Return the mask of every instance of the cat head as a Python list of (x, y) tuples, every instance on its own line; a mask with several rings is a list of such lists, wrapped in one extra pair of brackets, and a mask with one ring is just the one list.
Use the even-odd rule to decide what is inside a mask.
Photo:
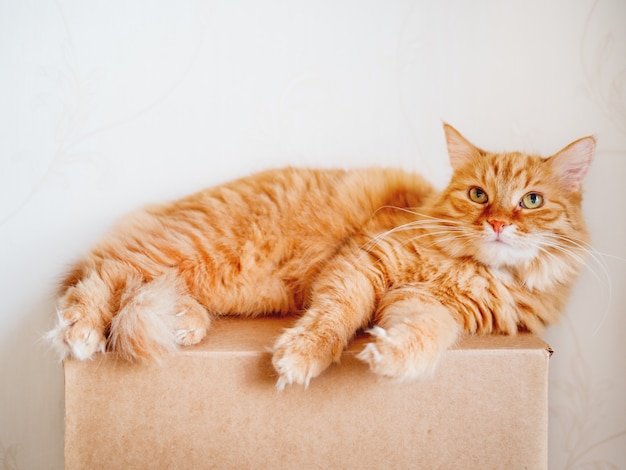
[(581, 212), (582, 183), (591, 163), (595, 147), (595, 140), (592, 136), (579, 139), (548, 158), (519, 152), (495, 153), (485, 151), (473, 145), (451, 126), (445, 124), (444, 128), (450, 160), (453, 170), (451, 181), (435, 205), (433, 215), (442, 220), (450, 230), (439, 243), (453, 256), (469, 256), (490, 267), (512, 267), (529, 266), (551, 258), (564, 260), (566, 251), (575, 260), (575, 252), (586, 245), (587, 234)]

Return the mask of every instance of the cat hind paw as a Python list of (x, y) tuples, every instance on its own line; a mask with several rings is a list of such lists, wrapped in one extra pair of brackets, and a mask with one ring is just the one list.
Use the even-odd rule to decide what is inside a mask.
[(210, 323), (210, 319), (205, 310), (183, 310), (174, 315), (174, 333), (177, 345), (190, 346), (198, 343), (206, 337)]
[(71, 356), (80, 360), (87, 360), (92, 358), (96, 353), (105, 351), (106, 347), (106, 341), (104, 333), (90, 321), (82, 316), (79, 311), (57, 311), (57, 325), (44, 336), (50, 342), (59, 355), (61, 360)]

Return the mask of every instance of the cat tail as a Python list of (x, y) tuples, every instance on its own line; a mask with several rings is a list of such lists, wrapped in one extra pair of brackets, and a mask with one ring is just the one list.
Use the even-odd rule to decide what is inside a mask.
[(120, 309), (111, 322), (107, 349), (117, 352), (121, 358), (132, 361), (143, 360), (156, 360), (177, 349), (177, 341), (174, 323), (177, 312), (178, 299), (180, 295), (178, 284), (175, 276), (171, 274), (163, 274), (146, 283), (139, 277), (131, 277), (127, 279), (126, 288), (120, 299)]

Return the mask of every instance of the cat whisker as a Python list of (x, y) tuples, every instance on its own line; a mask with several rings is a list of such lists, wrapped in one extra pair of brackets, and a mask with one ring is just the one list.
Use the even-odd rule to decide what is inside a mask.
[(555, 234), (549, 234), (547, 238), (555, 240), (567, 242), (575, 246), (573, 247), (566, 247), (561, 244), (558, 244), (551, 241), (542, 243), (546, 246), (552, 247), (572, 256), (583, 264), (594, 273), (594, 275), (599, 282), (602, 282), (599, 277), (586, 261), (585, 256), (574, 253), (574, 250), (582, 252), (590, 257), (595, 262), (597, 266), (601, 268), (606, 279), (610, 282), (610, 277), (606, 263), (603, 262), (601, 258), (604, 255), (593, 248), (593, 246), (583, 241)]
[(615, 255), (608, 253), (602, 252), (598, 250), (590, 244), (584, 241), (565, 236), (552, 233), (544, 234), (546, 237), (555, 239), (561, 241), (565, 241), (575, 245), (578, 249), (586, 251), (590, 254), (594, 254), (598, 256), (598, 257), (614, 259), (619, 261), (626, 262), (626, 258)]
[(582, 250), (589, 251), (593, 250), (593, 247), (588, 243), (582, 240), (555, 233), (550, 232), (540, 234), (545, 238), (547, 238), (561, 242), (565, 242), (572, 245), (578, 249)]
[[(464, 232), (458, 229), (453, 230), (442, 230), (424, 233), (409, 238), (399, 243), (392, 243), (389, 249), (394, 252), (398, 248), (402, 248), (411, 243), (416, 242), (425, 237), (432, 236), (449, 235), (446, 237), (438, 237), (437, 241), (433, 241), (432, 243), (422, 246), (429, 248), (438, 242), (445, 242), (461, 238), (477, 238), (475, 233), (468, 232)], [(377, 261), (380, 262), (387, 258), (391, 258), (392, 252), (388, 252), (379, 257)], [(366, 250), (369, 252), (373, 247), (373, 246)], [(442, 228), (436, 226), (432, 228)], [(383, 241), (380, 239), (379, 243)]]
[[(445, 228), (451, 230), (462, 230), (462, 224), (456, 222), (443, 219), (434, 219), (432, 220), (418, 220), (409, 222), (398, 226), (377, 235), (368, 242), (361, 246), (368, 251), (374, 248), (381, 241), (390, 235), (397, 232), (410, 230), (423, 229), (434, 229)], [(455, 223), (459, 226), (457, 227), (447, 225), (451, 222)], [(442, 222), (438, 224), (433, 224), (433, 220)]]
[[(454, 227), (447, 227), (443, 225), (417, 225), (412, 222), (394, 228), (386, 232), (384, 232), (374, 237), (367, 243), (361, 246), (367, 251), (370, 251), (390, 235), (397, 232), (421, 229), (433, 230), (434, 229), (445, 229), (448, 231), (453, 231), (460, 234), (462, 229)], [(442, 233), (446, 232), (426, 232), (419, 237), (424, 236)]]
[[(445, 243), (447, 242), (462, 239), (460, 238), (469, 239), (480, 240), (480, 238), (477, 234), (469, 232), (461, 232), (461, 231), (454, 233), (448, 233), (448, 237), (437, 237), (437, 240), (426, 246), (431, 247), (438, 243)], [(446, 234), (446, 232), (438, 232), (437, 235)]]
[[(602, 295), (606, 300), (606, 306), (603, 310), (603, 314), (592, 334), (597, 334), (607, 318), (613, 295), (613, 287), (608, 268), (601, 258), (603, 255), (596, 250), (589, 244), (580, 240), (575, 240), (564, 236), (553, 234), (549, 234), (547, 238), (555, 240), (568, 242), (575, 246), (567, 247), (551, 241), (538, 243), (537, 246), (542, 252), (556, 259), (557, 257), (554, 253), (550, 252), (549, 248), (554, 249), (573, 258), (584, 266), (592, 275), (598, 283), (603, 291), (605, 287), (608, 291), (606, 296)], [(583, 255), (586, 254), (594, 261), (596, 266), (602, 271), (599, 273), (587, 262), (587, 258)]]
[[(454, 240), (458, 240), (460, 238), (472, 238), (476, 235), (467, 232), (463, 232), (459, 230), (460, 231), (442, 231), (432, 232), (423, 235), (412, 237), (406, 241), (403, 245), (409, 243), (420, 240), (423, 237), (428, 235), (433, 236), (437, 236), (437, 240), (428, 245), (424, 245), (429, 247), (433, 246), (438, 242), (440, 243)], [(440, 235), (448, 235), (445, 237), (440, 237)]]
[(398, 211), (407, 213), (421, 218), (440, 221), (444, 221), (461, 225), (463, 224), (453, 219), (444, 219), (433, 216), (422, 212), (418, 212), (412, 209), (404, 207), (392, 206), (380, 206), (373, 214), (379, 213), (378, 212), (383, 209), (393, 209)]

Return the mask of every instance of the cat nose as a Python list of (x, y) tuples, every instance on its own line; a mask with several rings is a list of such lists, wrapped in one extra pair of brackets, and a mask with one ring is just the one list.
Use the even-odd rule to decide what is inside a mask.
[(494, 219), (492, 220), (488, 220), (488, 222), (492, 227), (495, 233), (500, 234), (501, 234), (504, 228), (510, 224), (506, 222), (501, 220)]

